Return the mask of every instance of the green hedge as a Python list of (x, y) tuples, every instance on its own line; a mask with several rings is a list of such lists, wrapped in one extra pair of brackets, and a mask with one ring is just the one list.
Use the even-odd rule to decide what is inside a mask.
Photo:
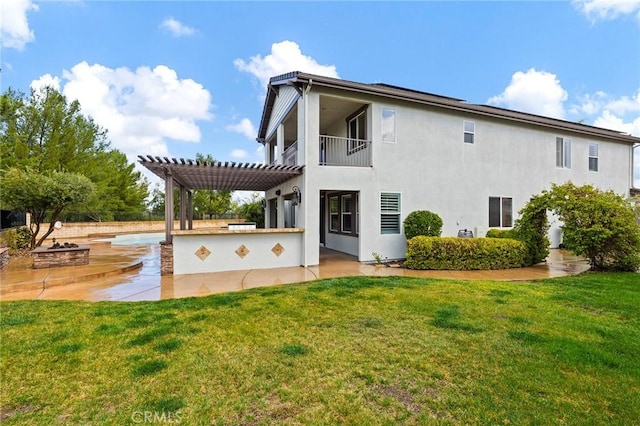
[(505, 269), (526, 266), (528, 253), (526, 246), (522, 242), (511, 239), (482, 238), (429, 237), (419, 236), (411, 239), (408, 243), (405, 265), (409, 269), (432, 270), (476, 270)]
[(486, 234), (487, 239), (488, 238), (505, 238), (516, 239), (514, 231), (511, 229), (506, 230), (504, 229), (489, 229)]

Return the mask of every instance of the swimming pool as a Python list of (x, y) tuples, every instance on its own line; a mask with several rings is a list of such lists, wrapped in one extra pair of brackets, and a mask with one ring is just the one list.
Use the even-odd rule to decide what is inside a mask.
[(158, 233), (144, 233), (130, 234), (118, 235), (114, 238), (100, 239), (95, 241), (111, 242), (112, 245), (142, 245), (157, 244), (165, 239), (165, 232), (160, 232)]

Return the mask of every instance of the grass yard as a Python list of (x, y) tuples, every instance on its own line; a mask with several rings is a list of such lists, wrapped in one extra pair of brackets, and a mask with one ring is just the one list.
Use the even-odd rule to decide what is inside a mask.
[(394, 277), (363, 277), (335, 279), (200, 298), (137, 303), (24, 301), (0, 303), (1, 405), (3, 424), (135, 424), (161, 421), (186, 424), (478, 424), (638, 424), (640, 417), (640, 274), (585, 274), (579, 276), (526, 283), (448, 281)]

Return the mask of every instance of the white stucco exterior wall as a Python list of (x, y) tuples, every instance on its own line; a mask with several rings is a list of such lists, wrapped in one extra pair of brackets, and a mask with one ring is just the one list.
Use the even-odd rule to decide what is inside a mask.
[[(312, 264), (319, 242), (319, 195), (322, 190), (359, 191), (360, 231), (358, 238), (327, 234), (327, 246), (356, 255), (363, 261), (373, 260), (373, 251), (389, 258), (404, 258), (406, 250), (405, 235), (380, 235), (380, 192), (396, 192), (401, 194), (402, 220), (413, 210), (430, 210), (440, 215), (444, 221), (443, 236), (455, 236), (460, 229), (482, 230), (482, 237), (489, 227), (489, 197), (512, 197), (514, 222), (519, 217), (517, 213), (533, 195), (550, 188), (552, 183), (573, 182), (578, 185), (591, 184), (604, 190), (609, 189), (627, 196), (631, 183), (631, 147), (627, 144), (589, 137), (568, 131), (550, 129), (466, 113), (450, 112), (400, 101), (360, 96), (359, 101), (370, 104), (368, 132), (372, 141), (373, 167), (342, 167), (318, 166), (318, 151), (319, 93), (313, 90), (304, 96), (306, 117), (304, 129), (300, 129), (307, 143), (304, 175), (307, 211), (304, 216), (306, 261)], [(381, 111), (383, 107), (396, 110), (396, 143), (381, 142)], [(570, 138), (572, 142), (572, 169), (556, 168), (556, 137)], [(599, 144), (599, 172), (588, 170), (588, 146), (591, 141)], [(465, 120), (475, 122), (475, 140), (473, 144), (463, 143), (463, 124)], [(358, 99), (358, 95), (349, 94), (349, 100)], [(325, 90), (325, 94), (336, 95)]]

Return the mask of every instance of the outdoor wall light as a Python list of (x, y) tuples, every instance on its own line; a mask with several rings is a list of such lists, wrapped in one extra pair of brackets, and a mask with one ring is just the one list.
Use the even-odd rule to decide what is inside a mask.
[(267, 205), (266, 199), (263, 198), (261, 201), (261, 205), (262, 209), (266, 209)]
[(301, 202), (301, 192), (298, 186), (293, 186), (292, 189), (293, 193), (292, 200), (292, 205), (295, 206), (299, 205)]

